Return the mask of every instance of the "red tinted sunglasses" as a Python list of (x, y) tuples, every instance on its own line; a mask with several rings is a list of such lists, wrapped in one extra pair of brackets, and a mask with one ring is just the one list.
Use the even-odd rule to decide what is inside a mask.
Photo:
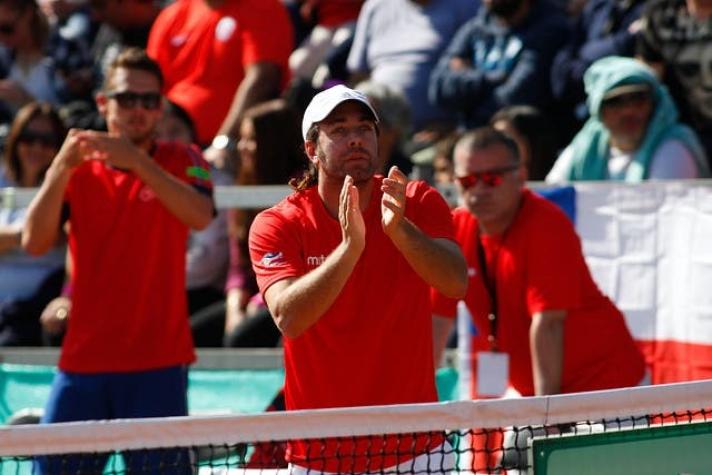
[(515, 164), (509, 166), (480, 172), (472, 173), (468, 175), (455, 177), (455, 179), (463, 189), (468, 189), (474, 187), (479, 181), (490, 187), (495, 187), (502, 184), (505, 174), (515, 170), (519, 168), (520, 164)]

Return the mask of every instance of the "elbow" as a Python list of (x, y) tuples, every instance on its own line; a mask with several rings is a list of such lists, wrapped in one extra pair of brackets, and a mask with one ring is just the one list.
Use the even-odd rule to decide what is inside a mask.
[(39, 256), (44, 254), (50, 250), (53, 241), (46, 241), (38, 239), (30, 232), (24, 230), (22, 233), (21, 242), (22, 248), (29, 254), (35, 256)]
[(460, 252), (453, 270), (452, 276), (448, 281), (448, 285), (446, 289), (442, 289), (441, 292), (447, 297), (455, 299), (463, 299), (467, 293), (469, 280), (468, 277), (467, 265), (465, 259)]
[(274, 315), (274, 321), (281, 334), (285, 337), (292, 339), (299, 337), (305, 330), (305, 329), (296, 324), (295, 320), (282, 315)]
[(20, 239), (20, 243), (25, 252), (33, 256), (40, 256), (48, 252), (52, 247), (55, 241), (56, 236), (52, 236), (49, 238), (43, 237), (41, 233), (33, 232), (33, 230), (26, 227), (22, 231), (22, 235)]
[(452, 281), (445, 288), (439, 289), (442, 294), (449, 298), (456, 299), (463, 299), (465, 296), (467, 291), (468, 285), (466, 274), (464, 279), (457, 277), (452, 279)]
[(206, 229), (210, 225), (216, 214), (214, 206), (212, 200), (207, 200), (201, 204), (198, 212), (194, 215), (189, 224), (189, 227), (194, 230), (199, 231)]

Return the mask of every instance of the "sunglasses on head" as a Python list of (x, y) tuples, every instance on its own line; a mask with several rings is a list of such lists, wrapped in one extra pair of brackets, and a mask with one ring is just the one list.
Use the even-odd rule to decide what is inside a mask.
[(477, 183), (481, 182), (490, 187), (495, 187), (500, 185), (503, 183), (504, 175), (519, 168), (520, 164), (515, 164), (508, 166), (485, 171), (472, 173), (464, 176), (458, 176), (454, 178), (464, 190), (474, 187)]
[(639, 105), (651, 98), (651, 94), (646, 91), (638, 91), (619, 95), (605, 100), (602, 102), (602, 106), (610, 108), (618, 108), (629, 105)]
[(18, 142), (26, 145), (37, 144), (44, 147), (51, 148), (58, 148), (60, 144), (60, 141), (56, 135), (49, 133), (43, 133), (31, 131), (28, 130), (21, 133), (18, 137)]
[(118, 104), (121, 108), (130, 109), (138, 107), (139, 103), (144, 109), (150, 110), (154, 110), (160, 107), (162, 97), (160, 93), (153, 92), (145, 93), (138, 93), (127, 91), (123, 92), (112, 92), (105, 95), (109, 98), (116, 100)]

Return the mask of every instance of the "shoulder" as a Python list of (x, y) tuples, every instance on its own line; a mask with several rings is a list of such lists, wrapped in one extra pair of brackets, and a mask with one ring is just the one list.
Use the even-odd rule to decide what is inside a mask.
[(559, 206), (555, 204), (543, 197), (527, 189), (524, 192), (522, 197), (521, 212), (522, 216), (527, 224), (532, 227), (532, 231), (537, 232), (552, 234), (552, 227), (557, 233), (563, 231), (570, 231), (575, 233), (572, 222)]
[(648, 178), (653, 179), (692, 179), (699, 178), (699, 170), (694, 155), (687, 145), (678, 139), (670, 138), (662, 142), (655, 151), (651, 160)]
[(255, 219), (253, 226), (257, 226), (261, 223), (292, 223), (297, 224), (303, 221), (303, 218), (312, 211), (315, 205), (315, 195), (318, 199), (315, 186), (302, 191), (296, 191), (289, 195), (273, 206), (260, 212)]

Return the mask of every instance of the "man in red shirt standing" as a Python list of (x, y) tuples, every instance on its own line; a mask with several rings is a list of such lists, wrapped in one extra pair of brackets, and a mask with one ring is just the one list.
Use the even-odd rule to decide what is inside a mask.
[[(197, 149), (173, 142), (154, 141), (155, 126), (162, 117), (162, 76), (159, 66), (140, 49), (128, 49), (121, 53), (108, 69), (102, 89), (96, 97), (98, 108), (106, 120), (108, 132), (72, 129), (48, 170), (45, 180), (30, 206), (23, 234), (23, 247), (32, 254), (44, 254), (57, 239), (64, 218), (69, 223), (69, 249), (72, 265), (72, 314), (63, 343), (59, 366), (43, 419), (45, 423), (122, 418), (179, 416), (187, 414), (187, 367), (195, 358), (185, 299), (185, 252), (189, 228), (202, 229), (210, 223), (214, 210), (208, 167)], [(190, 473), (188, 452), (178, 450), (160, 454), (126, 456), (129, 470), (148, 468), (151, 473)], [(39, 465), (42, 471), (97, 471), (107, 456), (61, 459), (53, 457)]]
[[(428, 293), (429, 285), (454, 298), (463, 297), (466, 286), (465, 262), (453, 239), (448, 207), (437, 191), (422, 182), (411, 182), (394, 166), (386, 177), (374, 175), (378, 165), (376, 113), (363, 95), (341, 85), (317, 94), (305, 111), (302, 129), (307, 156), (312, 168), (297, 185), (297, 191), (256, 218), (250, 233), (250, 251), (259, 286), (276, 323), (284, 335), (286, 378), (285, 392), (287, 410), (317, 408), (429, 402), (436, 400)], [(351, 442), (292, 442), (287, 455), (292, 465), (325, 472), (372, 472), (403, 463), (410, 467), (416, 455), (434, 471), (448, 467), (440, 436), (417, 435), (407, 438), (385, 437), (378, 442), (358, 440)], [(410, 448), (408, 454), (397, 454), (397, 446)]]

